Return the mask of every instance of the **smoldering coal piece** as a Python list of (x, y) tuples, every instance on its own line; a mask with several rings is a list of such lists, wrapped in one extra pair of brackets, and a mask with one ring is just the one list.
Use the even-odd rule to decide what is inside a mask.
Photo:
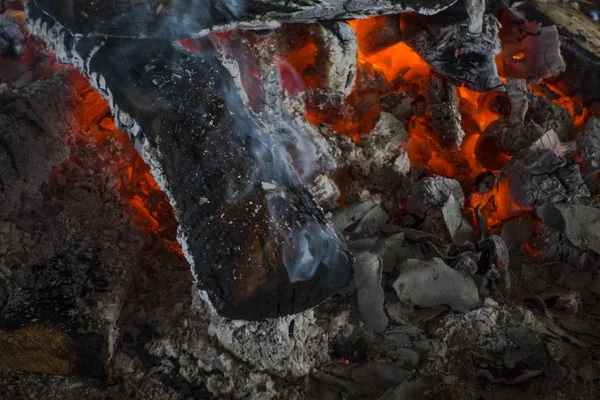
[(253, 320), (283, 316), (313, 307), (347, 284), (351, 276), (350, 264), (342, 242), (327, 223), (323, 213), (291, 167), (291, 159), (274, 134), (277, 130), (248, 109), (230, 71), (222, 64), (216, 51), (208, 49), (197, 58), (170, 41), (153, 39), (145, 41), (121, 39), (74, 38), (66, 31), (30, 9), (29, 16), (33, 32), (47, 40), (55, 49), (60, 58), (79, 67), (99, 92), (109, 100), (119, 127), (126, 130), (172, 204), (180, 224), (179, 238), (201, 289), (206, 291), (217, 311), (227, 318)]

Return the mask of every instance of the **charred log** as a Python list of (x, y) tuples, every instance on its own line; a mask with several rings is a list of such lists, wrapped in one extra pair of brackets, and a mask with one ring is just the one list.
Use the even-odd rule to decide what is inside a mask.
[(235, 66), (229, 61), (227, 70), (217, 52), (209, 47), (198, 58), (169, 41), (156, 39), (146, 41), (73, 37), (63, 28), (50, 20), (29, 3), (29, 24), (33, 32), (47, 40), (55, 49), (60, 58), (75, 65), (90, 78), (91, 83), (109, 101), (119, 127), (125, 129), (173, 206), (180, 224), (179, 238), (201, 289), (206, 291), (213, 305), (223, 316), (250, 320), (281, 316), (311, 308), (344, 286), (351, 277), (349, 262), (342, 243), (325, 219), (323, 213), (291, 167), (293, 160), (278, 138), (286, 134), (251, 112), (246, 104)]
[(158, 2), (148, 0), (140, 1), (120, 1), (112, 0), (99, 2), (56, 0), (34, 0), (35, 6), (74, 34), (90, 36), (102, 35), (119, 37), (140, 38), (158, 37), (169, 38), (183, 38), (202, 35), (210, 31), (228, 30), (236, 27), (249, 28), (271, 28), (283, 22), (314, 22), (318, 20), (339, 20), (405, 12), (413, 12), (425, 14), (434, 14), (454, 4), (457, 0), (390, 0), (384, 1), (360, 0), (351, 2), (339, 0), (315, 1), (279, 1), (257, 0), (236, 1), (214, 0), (197, 2), (192, 0), (178, 1), (171, 0)]

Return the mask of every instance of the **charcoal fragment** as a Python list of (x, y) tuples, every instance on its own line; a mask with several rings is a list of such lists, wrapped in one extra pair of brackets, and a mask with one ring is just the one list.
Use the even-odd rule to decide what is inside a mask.
[(477, 288), (471, 277), (449, 267), (440, 258), (421, 261), (417, 260), (407, 260), (400, 265), (400, 275), (393, 285), (400, 300), (421, 307), (434, 307), (440, 305), (448, 305), (454, 310), (463, 312), (478, 307), (480, 303)]

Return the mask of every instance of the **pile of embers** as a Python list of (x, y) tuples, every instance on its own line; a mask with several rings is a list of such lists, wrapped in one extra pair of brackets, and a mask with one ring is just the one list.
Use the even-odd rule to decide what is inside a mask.
[[(78, 71), (58, 61), (39, 39), (27, 33), (22, 5), (11, 1), (0, 7), (0, 175), (0, 389), (11, 398), (68, 399), (144, 398), (377, 399), (590, 399), (600, 396), (600, 207), (600, 119), (598, 70), (600, 49), (598, 28), (574, 10), (552, 3), (509, 10), (486, 10), (473, 0), (463, 11), (434, 15), (402, 14), (323, 24), (310, 14), (299, 14), (302, 24), (291, 23), (272, 30), (234, 30), (178, 42), (176, 50), (198, 54), (209, 49), (239, 69), (233, 96), (243, 98), (265, 126), (274, 126), (291, 152), (295, 170), (337, 234), (344, 239), (354, 272), (352, 282), (314, 309), (261, 321), (230, 320), (217, 313), (214, 298), (195, 287), (200, 257), (176, 241), (177, 217), (182, 225), (191, 224), (176, 206), (172, 210), (154, 179), (171, 179), (172, 196), (189, 189), (175, 184), (179, 171), (152, 171), (132, 146), (152, 165), (156, 151), (140, 141), (138, 117), (122, 111), (133, 98), (103, 100)], [(28, 16), (31, 32), (48, 42), (62, 59), (78, 66), (101, 92), (119, 79), (119, 71), (94, 76), (92, 58), (101, 45), (69, 38), (68, 33)], [(261, 183), (266, 194), (277, 190), (271, 181)], [(303, 272), (288, 273), (290, 280), (303, 280)], [(152, 66), (170, 70), (158, 61)]]

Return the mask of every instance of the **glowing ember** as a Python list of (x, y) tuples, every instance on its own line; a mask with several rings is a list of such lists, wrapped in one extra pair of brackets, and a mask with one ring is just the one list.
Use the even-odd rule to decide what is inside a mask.
[(107, 103), (97, 92), (93, 90), (86, 79), (79, 75), (74, 74), (73, 83), (80, 100), (77, 104), (77, 112), (78, 120), (82, 133), (75, 140), (85, 146), (94, 146), (98, 158), (97, 162), (101, 164), (102, 168), (113, 180), (113, 188), (117, 191), (129, 210), (129, 214), (136, 227), (159, 235), (165, 247), (183, 256), (180, 245), (175, 241), (175, 236), (177, 225), (172, 209), (150, 172), (149, 167), (141, 158), (125, 133), (116, 128)]
[(515, 60), (520, 60), (524, 58), (525, 57), (525, 53), (523, 52), (519, 52), (515, 54), (511, 57)]

